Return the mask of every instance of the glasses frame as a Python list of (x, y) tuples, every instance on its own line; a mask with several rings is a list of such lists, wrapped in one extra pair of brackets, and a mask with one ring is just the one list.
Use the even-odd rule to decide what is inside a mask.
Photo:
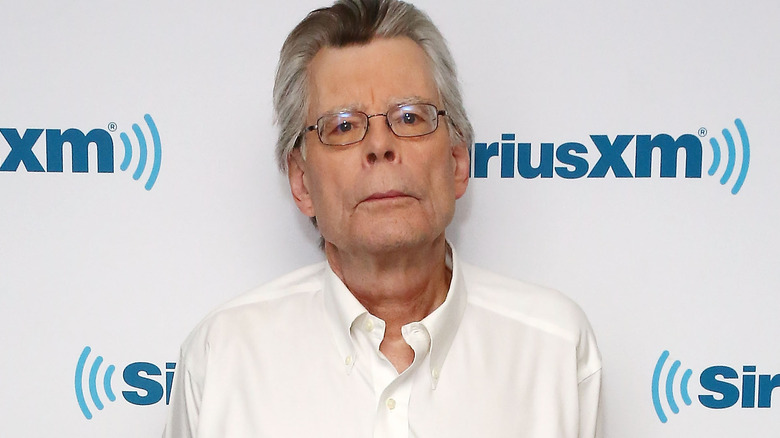
[[(426, 103), (406, 103), (392, 106), (384, 113), (368, 114), (359, 110), (325, 114), (319, 117), (314, 125), (311, 125), (304, 128), (303, 134), (313, 131), (316, 132), (321, 143), (328, 146), (345, 146), (358, 143), (365, 139), (370, 127), (370, 119), (379, 116), (384, 116), (389, 129), (396, 137), (403, 138), (417, 138), (432, 134), (438, 129), (439, 124), (438, 120), (439, 116), (447, 116), (446, 110), (439, 110), (434, 104)], [(387, 115), (394, 109), (413, 105), (421, 105), (431, 107), (435, 110), (435, 125), (433, 129), (427, 133), (411, 135), (400, 135), (396, 133)], [(353, 114), (362, 114), (366, 119), (365, 129), (360, 139), (346, 143), (341, 143), (333, 144), (324, 142), (319, 127), (323, 118), (331, 116), (335, 116), (346, 113)]]

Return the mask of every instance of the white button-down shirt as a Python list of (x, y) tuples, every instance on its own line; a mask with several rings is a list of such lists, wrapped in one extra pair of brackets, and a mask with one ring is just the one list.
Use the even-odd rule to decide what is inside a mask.
[(413, 363), (400, 375), (379, 350), (386, 322), (367, 312), (325, 262), (303, 268), (235, 299), (214, 312), (198, 325), (183, 345), (175, 377), (165, 438), (358, 437), (392, 438), (485, 437), (583, 438), (597, 436), (601, 369), (600, 356), (590, 326), (578, 306), (557, 292), (509, 279), (460, 263), (453, 249), (451, 261), (453, 276), (445, 302), (421, 321), (404, 325), (402, 335), (415, 353)]

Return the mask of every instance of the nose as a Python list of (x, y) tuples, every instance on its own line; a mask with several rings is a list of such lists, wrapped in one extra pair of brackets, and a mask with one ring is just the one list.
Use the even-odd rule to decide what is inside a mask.
[[(397, 148), (397, 137), (392, 133), (386, 114), (375, 114), (369, 116), (369, 123), (366, 135), (362, 143), (365, 150), (365, 163), (372, 166), (378, 162), (384, 161), (390, 163), (397, 161), (398, 157)], [(379, 119), (373, 121), (370, 119)], [(372, 127), (372, 121), (374, 126)]]

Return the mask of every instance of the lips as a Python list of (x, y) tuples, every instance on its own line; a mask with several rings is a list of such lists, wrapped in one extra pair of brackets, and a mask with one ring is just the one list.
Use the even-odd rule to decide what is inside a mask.
[(410, 196), (400, 191), (394, 190), (390, 190), (390, 191), (374, 193), (362, 200), (361, 202), (367, 202), (383, 200), (387, 200), (395, 198), (409, 197)]

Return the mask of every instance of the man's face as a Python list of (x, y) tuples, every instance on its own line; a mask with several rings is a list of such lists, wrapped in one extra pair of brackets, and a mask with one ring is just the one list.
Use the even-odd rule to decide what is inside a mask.
[[(319, 229), (325, 241), (339, 249), (378, 252), (397, 250), (431, 242), (442, 237), (445, 229), (453, 217), (455, 200), (465, 192), (468, 181), (468, 153), (465, 145), (451, 146), (445, 117), (440, 115), (438, 129), (427, 136), (400, 139), (391, 132), (383, 116), (370, 118), (368, 131), (363, 141), (345, 146), (329, 146), (321, 144), (316, 132), (306, 132), (306, 159), (302, 158), (299, 150), (295, 150), (290, 159), (290, 184), (298, 207), (309, 216), (316, 216)], [(405, 103), (429, 103), (442, 108), (426, 55), (418, 45), (408, 38), (376, 39), (365, 45), (355, 45), (342, 48), (324, 48), (315, 57), (309, 67), (309, 102), (307, 125), (313, 125), (321, 115), (346, 110), (358, 110), (370, 114), (385, 113), (392, 106)]]

